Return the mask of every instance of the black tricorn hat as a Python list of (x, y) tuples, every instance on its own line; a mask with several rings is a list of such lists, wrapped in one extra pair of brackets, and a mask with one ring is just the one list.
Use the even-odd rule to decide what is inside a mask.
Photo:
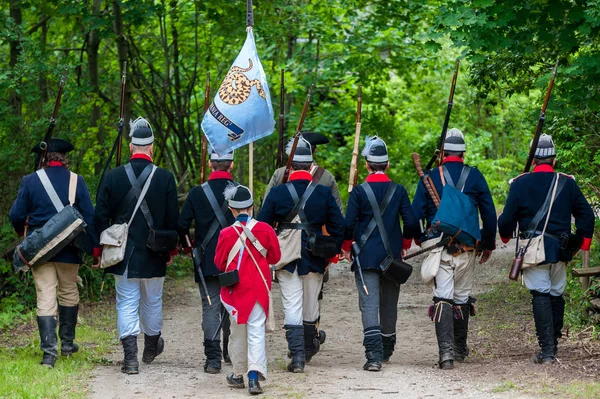
[[(48, 152), (54, 152), (61, 153), (65, 154), (75, 149), (74, 148), (73, 144), (66, 140), (57, 138), (52, 138), (48, 146)], [(31, 152), (34, 153), (41, 154), (43, 151), (42, 147), (41, 142), (32, 147)]]
[(313, 132), (302, 132), (302, 135), (306, 141), (308, 141), (311, 145), (312, 146), (321, 145), (330, 143), (330, 140), (325, 136), (319, 133)]

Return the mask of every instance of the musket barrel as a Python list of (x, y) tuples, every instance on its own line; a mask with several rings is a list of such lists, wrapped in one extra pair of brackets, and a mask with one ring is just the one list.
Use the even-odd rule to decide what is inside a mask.
[(351, 192), (357, 184), (358, 180), (358, 163), (359, 151), (360, 139), (361, 123), (362, 101), (362, 87), (363, 86), (359, 85), (358, 92), (357, 110), (356, 117), (356, 128), (355, 133), (353, 150), (351, 162), (348, 192)]
[[(201, 130), (202, 149), (201, 152), (200, 177), (200, 181), (202, 185), (206, 180), (206, 173), (207, 157), (208, 143), (206, 137)], [(210, 72), (207, 72), (205, 88), (204, 97), (204, 102), (203, 115), (207, 112), (210, 102)]]

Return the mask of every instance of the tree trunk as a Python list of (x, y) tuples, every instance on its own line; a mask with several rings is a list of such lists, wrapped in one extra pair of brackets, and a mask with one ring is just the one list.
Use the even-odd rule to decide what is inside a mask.
[[(22, 115), (22, 100), (21, 96), (18, 92), (18, 90), (12, 89), (8, 95), (8, 102), (14, 116), (20, 119)], [(22, 50), (19, 37), (16, 39), (10, 42), (10, 53), (9, 64), (10, 68), (14, 73), (20, 55)], [(22, 23), (22, 19), (21, 0), (10, 0), (10, 16), (14, 21), (15, 25), (20, 26)], [(14, 127), (17, 129), (16, 135), (20, 135), (21, 131), (21, 121)], [(18, 89), (21, 84), (21, 79), (19, 78), (16, 85)]]
[[(128, 60), (129, 48), (129, 43), (125, 33), (124, 25), (123, 24), (122, 11), (120, 5), (120, 1), (115, 0), (112, 4), (113, 8), (114, 18), (113, 28), (117, 38), (117, 50), (120, 69), (120, 77), (123, 73), (123, 63)], [(130, 119), (132, 104), (131, 87), (127, 84), (125, 96), (125, 110), (124, 115), (125, 125), (123, 131), (123, 137), (129, 137), (128, 128), (129, 124), (126, 122)]]
[[(99, 96), (100, 92), (99, 79), (99, 71), (98, 52), (101, 39), (98, 29), (94, 29), (89, 32), (88, 44), (86, 50), (87, 55), (88, 73), (90, 83), (93, 93)], [(98, 126), (98, 122), (101, 117), (101, 109), (100, 105), (94, 105), (92, 108), (90, 118), (90, 126), (94, 127)], [(93, 0), (92, 7), (92, 15), (96, 18), (100, 18), (99, 12), (101, 6), (102, 0)], [(99, 126), (97, 139), (98, 143), (103, 144), (106, 138), (106, 133), (102, 126)], [(101, 159), (95, 166), (95, 170), (97, 174), (101, 173), (104, 160)]]

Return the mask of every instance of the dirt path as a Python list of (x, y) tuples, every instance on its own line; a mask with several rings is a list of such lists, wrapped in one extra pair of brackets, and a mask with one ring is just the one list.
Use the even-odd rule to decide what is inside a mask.
[[(430, 290), (421, 284), (418, 268), (401, 292), (398, 319), (398, 345), (390, 363), (385, 364), (380, 373), (363, 372), (364, 354), (362, 343), (362, 329), (355, 286), (347, 262), (334, 267), (326, 287), (321, 328), (327, 331), (327, 340), (320, 352), (307, 367), (304, 374), (292, 374), (285, 371), (286, 360), (286, 345), (283, 333), (268, 334), (267, 341), (269, 372), (267, 381), (263, 385), (266, 398), (302, 398), (306, 397), (335, 398), (439, 398), (443, 397), (482, 398), (527, 397), (515, 392), (501, 393), (493, 391), (501, 382), (502, 376), (482, 373), (482, 365), (476, 361), (458, 366), (452, 371), (442, 372), (436, 368), (437, 346), (433, 325), (426, 315), (427, 308), (431, 302)], [(112, 355), (115, 365), (98, 367), (90, 384), (90, 397), (99, 399), (126, 398), (165, 398), (222, 397), (226, 396), (247, 397), (247, 390), (233, 390), (227, 387), (225, 377), (232, 367), (225, 364), (220, 375), (208, 375), (203, 372), (201, 366), (204, 360), (200, 327), (201, 317), (200, 302), (196, 286), (191, 283), (176, 297), (167, 295), (163, 335), (166, 341), (166, 351), (150, 366), (141, 364), (139, 376), (128, 376), (120, 373), (116, 363), (122, 355), (119, 347)], [(498, 251), (488, 265), (477, 267), (476, 287), (479, 291), (503, 277), (498, 271), (510, 261), (510, 250)], [(283, 314), (278, 289), (275, 285), (275, 313), (280, 324)]]

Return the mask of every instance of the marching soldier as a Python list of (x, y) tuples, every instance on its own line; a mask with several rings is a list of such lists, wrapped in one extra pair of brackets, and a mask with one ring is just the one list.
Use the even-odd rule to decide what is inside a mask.
[[(258, 219), (276, 227), (281, 245), (283, 235), (290, 235), (289, 249), (282, 244), (282, 251), (285, 255), (276, 267), (282, 267), (276, 272), (282, 294), (285, 317), (286, 336), (293, 361), (287, 366), (289, 372), (303, 372), (304, 366), (318, 351), (320, 343), (318, 339), (317, 324), (319, 317), (318, 297), (322, 286), (324, 272), (331, 258), (339, 253), (344, 231), (343, 217), (330, 189), (322, 185), (312, 183), (311, 169), (313, 165), (312, 151), (308, 143), (303, 139), (293, 156), (292, 171), (289, 182), (284, 185), (273, 187), (263, 204)], [(324, 236), (321, 229), (324, 225), (331, 236)]]
[[(147, 120), (140, 117), (130, 123), (130, 150), (132, 155), (128, 164), (114, 169), (107, 173), (98, 193), (95, 220), (96, 230), (99, 234), (114, 224), (127, 223), (133, 215), (133, 219), (128, 228), (128, 238), (123, 261), (105, 269), (115, 276), (116, 302), (118, 317), (118, 331), (124, 352), (124, 359), (121, 371), (127, 374), (138, 374), (139, 370), (137, 340), (140, 330), (144, 333), (144, 348), (142, 361), (149, 364), (164, 350), (164, 341), (161, 336), (162, 324), (162, 294), (167, 265), (172, 264), (174, 256), (177, 252), (177, 222), (179, 214), (176, 183), (173, 174), (166, 170), (154, 167), (152, 158), (154, 138), (151, 126)], [(157, 252), (148, 247), (151, 243), (150, 229), (156, 240), (162, 236), (164, 240), (162, 246), (170, 248), (166, 251)], [(139, 197), (148, 179), (152, 179), (138, 211), (134, 214)]]
[[(401, 253), (410, 247), (413, 235), (418, 229), (417, 221), (414, 215), (406, 189), (402, 186), (391, 181), (385, 172), (389, 167), (387, 147), (384, 141), (376, 136), (367, 139), (362, 154), (365, 158), (368, 175), (364, 184), (354, 188), (350, 195), (345, 219), (346, 223), (345, 241), (343, 247), (344, 257), (352, 263), (353, 257), (351, 253), (352, 241), (356, 241), (354, 257), (358, 257), (352, 266), (359, 294), (359, 307), (361, 311), (364, 334), (364, 344), (367, 361), (362, 369), (370, 371), (380, 371), (383, 362), (388, 362), (395, 348), (397, 312), (400, 284), (382, 277), (380, 266), (388, 255), (385, 248), (390, 248), (395, 258), (401, 257)], [(378, 204), (386, 204), (384, 209), (378, 209), (383, 219), (386, 232), (385, 242), (378, 228), (369, 232), (369, 225), (374, 222), (374, 210), (369, 200), (367, 190), (372, 194)], [(404, 234), (399, 222), (401, 217), (404, 225)]]
[[(229, 317), (223, 321), (223, 352), (221, 352), (220, 334), (219, 327), (221, 325), (222, 307), (219, 294), (221, 288), (219, 283), (218, 276), (220, 272), (215, 265), (215, 251), (220, 231), (224, 228), (234, 223), (235, 219), (226, 204), (223, 193), (225, 189), (233, 180), (231, 173), (234, 166), (233, 159), (233, 152), (220, 156), (211, 150), (210, 161), (211, 173), (207, 182), (192, 189), (185, 200), (179, 219), (179, 230), (182, 242), (186, 242), (185, 236), (189, 236), (189, 229), (195, 221), (195, 243), (198, 247), (199, 262), (211, 302), (210, 304), (201, 284), (201, 277), (198, 270), (194, 267), (195, 279), (199, 286), (202, 303), (202, 328), (204, 336), (204, 347), (206, 359), (204, 366), (204, 371), (212, 375), (220, 372), (222, 355), (226, 362), (229, 361), (227, 346), (229, 337)], [(188, 248), (184, 251), (190, 252), (192, 248)]]
[(233, 370), (227, 377), (228, 384), (235, 388), (244, 388), (243, 374), (247, 372), (249, 394), (256, 395), (263, 392), (258, 380), (265, 380), (267, 373), (266, 340), (265, 332), (267, 316), (269, 314), (271, 283), (270, 264), (276, 264), (280, 259), (281, 254), (277, 237), (271, 226), (252, 219), (253, 201), (250, 189), (230, 183), (225, 190), (224, 195), (236, 220), (235, 224), (222, 230), (218, 239), (215, 258), (216, 267), (223, 272), (222, 276), (230, 276), (234, 279), (222, 278), (221, 299), (231, 318), (231, 338), (229, 343)]
[[(38, 172), (23, 177), (19, 188), (18, 195), (10, 211), (9, 218), (18, 235), (28, 235), (44, 225), (58, 212), (51, 198), (52, 188), (57, 195), (59, 200), (64, 206), (70, 203), (70, 190), (74, 190), (74, 201), (72, 205), (82, 216), (87, 225), (86, 232), (94, 243), (98, 242), (93, 219), (94, 209), (84, 178), (69, 171), (69, 165), (66, 154), (74, 149), (71, 143), (63, 139), (53, 138), (48, 145), (47, 162)], [(82, 262), (81, 251), (71, 243), (46, 263), (36, 266), (31, 269), (35, 284), (37, 300), (37, 320), (40, 337), (40, 347), (43, 352), (42, 366), (53, 368), (58, 355), (58, 341), (56, 332), (58, 315), (59, 330), (58, 334), (61, 341), (61, 356), (69, 356), (78, 351), (79, 347), (74, 343), (79, 305), (79, 294), (77, 283), (80, 279), (78, 275), (78, 268)], [(42, 150), (39, 144), (32, 149), (33, 153), (41, 154)], [(76, 177), (76, 187), (71, 187), (72, 176)], [(51, 187), (45, 188), (48, 183)]]
[[(524, 247), (529, 238), (541, 235), (546, 224), (543, 240), (545, 252), (545, 261), (536, 267), (525, 268), (522, 272), (525, 285), (532, 295), (532, 307), (540, 352), (532, 357), (535, 363), (544, 364), (554, 362), (563, 325), (565, 304), (563, 293), (566, 283), (566, 263), (570, 261), (577, 250), (589, 251), (593, 234), (595, 217), (592, 209), (572, 176), (555, 172), (556, 152), (551, 136), (543, 134), (539, 140), (533, 162), (533, 172), (521, 175), (513, 180), (504, 210), (498, 221), (499, 232), (503, 242), (507, 243), (511, 238), (518, 224), (521, 237), (525, 240)], [(575, 220), (576, 234), (571, 234), (571, 222), (573, 216)], [(554, 194), (553, 206), (546, 205), (546, 199)], [(556, 184), (556, 191), (552, 190)]]
[[(483, 223), (481, 234), (481, 241), (476, 249), (465, 247), (459, 243), (447, 245), (441, 252), (431, 253), (424, 263), (433, 260), (440, 265), (434, 280), (433, 297), (434, 304), (430, 309), (430, 315), (435, 323), (439, 350), (439, 365), (441, 369), (452, 369), (454, 361), (463, 362), (468, 354), (467, 340), (469, 316), (473, 313), (475, 299), (470, 296), (472, 289), (476, 256), (481, 255), (480, 264), (487, 262), (495, 248), (496, 222), (496, 213), (492, 197), (486, 181), (479, 169), (463, 164), (466, 149), (463, 132), (455, 128), (448, 131), (443, 149), (443, 163), (438, 170), (434, 169), (430, 172), (430, 176), (441, 199), (443, 191), (442, 174), (446, 183), (455, 182), (463, 185), (462, 192), (473, 199)], [(422, 181), (418, 185), (412, 206), (417, 220), (426, 221), (427, 229), (420, 239), (421, 243), (440, 235), (430, 228), (436, 212), (436, 208)], [(460, 178), (466, 176), (466, 181)]]

